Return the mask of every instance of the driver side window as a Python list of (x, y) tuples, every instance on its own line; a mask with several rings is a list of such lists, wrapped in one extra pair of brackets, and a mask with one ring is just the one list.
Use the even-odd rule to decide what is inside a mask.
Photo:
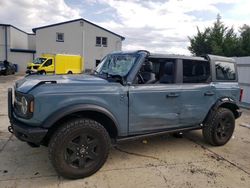
[(47, 67), (51, 65), (52, 65), (52, 59), (47, 60), (44, 64), (43, 67)]
[(175, 71), (176, 73), (175, 66), (175, 59), (166, 59), (154, 58), (150, 58), (145, 61), (137, 75), (135, 82), (137, 84), (170, 84), (175, 82)]

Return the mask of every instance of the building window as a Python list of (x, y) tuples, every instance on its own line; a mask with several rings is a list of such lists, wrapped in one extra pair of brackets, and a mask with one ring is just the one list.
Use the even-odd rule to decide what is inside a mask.
[(56, 33), (56, 41), (59, 42), (64, 42), (64, 33)]
[(107, 47), (107, 37), (96, 37), (96, 46), (101, 47), (101, 46), (106, 47)]
[(107, 38), (106, 37), (102, 37), (102, 45), (103, 47), (107, 47)]
[(101, 46), (101, 37), (96, 37), (96, 46)]

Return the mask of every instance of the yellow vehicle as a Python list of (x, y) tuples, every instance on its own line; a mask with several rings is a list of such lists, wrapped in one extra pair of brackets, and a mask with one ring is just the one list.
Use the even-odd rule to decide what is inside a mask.
[(26, 73), (30, 74), (34, 73), (45, 74), (77, 74), (81, 73), (84, 69), (83, 63), (83, 59), (82, 57), (78, 55), (58, 54), (43, 54), (42, 56), (35, 59), (32, 63), (28, 63)]

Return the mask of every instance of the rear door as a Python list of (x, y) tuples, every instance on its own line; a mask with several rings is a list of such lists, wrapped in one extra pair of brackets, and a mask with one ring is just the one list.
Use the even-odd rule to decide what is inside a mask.
[(182, 126), (195, 125), (201, 123), (203, 121), (211, 107), (215, 102), (216, 99), (215, 94), (215, 89), (214, 85), (211, 81), (211, 69), (209, 61), (201, 60), (187, 60), (183, 59), (182, 62), (182, 77), (183, 83), (181, 87), (181, 96), (180, 101), (181, 99), (180, 123)]

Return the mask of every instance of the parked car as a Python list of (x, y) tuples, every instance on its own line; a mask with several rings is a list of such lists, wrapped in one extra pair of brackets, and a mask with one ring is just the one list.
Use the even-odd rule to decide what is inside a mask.
[(6, 75), (15, 74), (15, 69), (16, 71), (15, 65), (5, 60), (6, 61), (0, 61), (0, 75)]
[(238, 104), (241, 98), (242, 93), (237, 82), (238, 78), (234, 59), (211, 55), (203, 57), (194, 57), (171, 55), (152, 54), (146, 51), (140, 50), (133, 52), (118, 52), (107, 55), (98, 66), (93, 75), (80, 75), (28, 76), (16, 82), (14, 89), (14, 104), (12, 97), (12, 89), (9, 89), (8, 99), (10, 126), (8, 130), (21, 140), (27, 142), (32, 146), (44, 145), (49, 147), (49, 157), (58, 174), (67, 178), (81, 178), (91, 175), (101, 168), (107, 159), (111, 143), (132, 139), (175, 132), (179, 132), (202, 129), (205, 140), (213, 146), (220, 146), (226, 144), (230, 139), (235, 129), (235, 120), (241, 116)]

